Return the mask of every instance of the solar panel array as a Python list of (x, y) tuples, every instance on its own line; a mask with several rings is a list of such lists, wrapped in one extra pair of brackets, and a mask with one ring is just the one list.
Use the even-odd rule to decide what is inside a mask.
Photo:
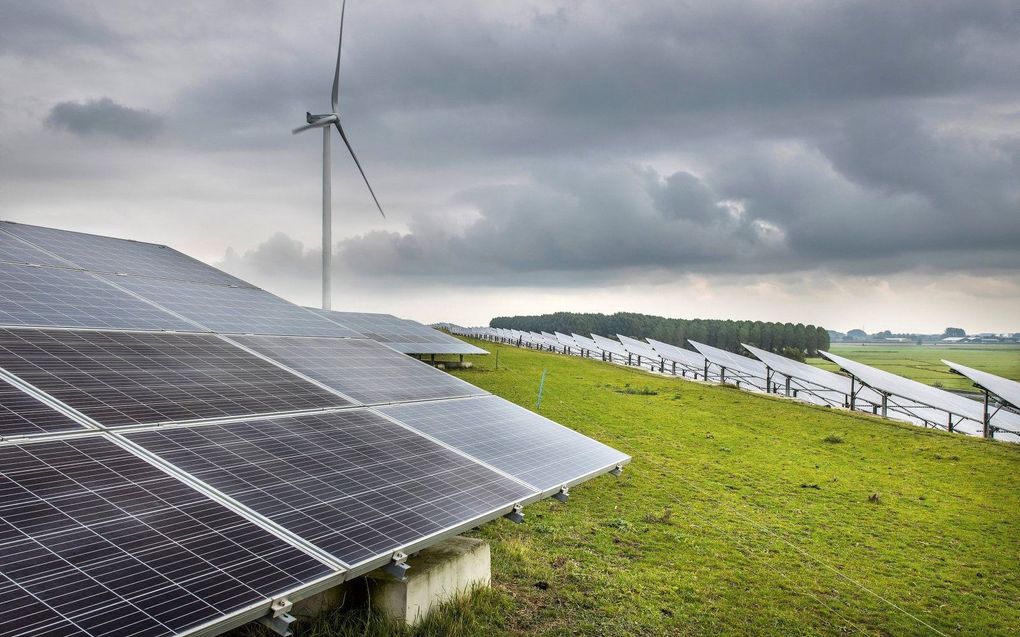
[(483, 390), (439, 370), (389, 349), (383, 345), (367, 339), (341, 339), (273, 336), (237, 336), (234, 340), (348, 396), (366, 405), (482, 394)]
[(161, 245), (9, 222), (0, 222), (0, 230), (22, 239), (83, 269), (102, 273), (125, 274), (138, 276), (251, 287), (248, 283), (170, 248)]
[(72, 265), (64, 260), (48, 254), (26, 242), (2, 231), (6, 224), (0, 226), (0, 261), (5, 262), (25, 264), (46, 265), (61, 267), (68, 267)]
[(0, 440), (8, 437), (84, 430), (83, 425), (5, 381), (0, 380)]
[(420, 539), (471, 519), (499, 511), (506, 512), (512, 504), (534, 495), (534, 491), (446, 448), (432, 442), (368, 410), (348, 410), (343, 412), (250, 422), (165, 429), (128, 434), (128, 438), (335, 556), (347, 566), (354, 566), (395, 551)]
[(461, 400), (399, 404), (380, 408), (381, 412), (415, 429), (463, 451), (533, 486), (540, 491), (556, 489), (578, 478), (609, 470), (626, 461), (627, 457), (618, 451), (496, 396), (486, 396)]
[(0, 325), (21, 325), (96, 328), (158, 330), (195, 330), (196, 326), (110, 285), (90, 273), (79, 270), (0, 263)]
[(977, 401), (823, 352), (825, 356), (838, 363), (847, 375), (839, 375), (748, 345), (743, 346), (755, 359), (689, 340), (696, 352), (648, 338), (647, 343), (621, 335), (618, 341), (595, 334), (589, 338), (575, 333), (569, 338), (581, 348), (565, 347), (566, 336), (556, 332), (557, 342), (551, 343), (541, 334), (505, 328), (482, 327), (468, 328), (446, 324), (451, 333), (519, 346), (597, 358), (610, 362), (643, 367), (653, 372), (692, 377), (697, 380), (721, 381), (736, 384), (745, 389), (783, 395), (812, 404), (862, 411), (916, 424), (974, 435), (983, 435), (1010, 442), (1020, 442), (1020, 383), (945, 361), (952, 370), (970, 378), (976, 386), (988, 392), (991, 405), (988, 411)]
[(111, 427), (201, 419), (232, 417), (343, 406), (351, 402), (298, 377), (211, 334), (136, 333), (91, 331), (0, 329), (0, 367), (101, 424)]
[(306, 308), (315, 313), (353, 329), (367, 337), (405, 354), (425, 355), (438, 354), (489, 354), (485, 350), (412, 320), (403, 319), (387, 314), (333, 311), (313, 308)]
[[(0, 222), (0, 555), (0, 592), (7, 606), (2, 632), (23, 635), (173, 635), (198, 629), (223, 630), (268, 611), (275, 596), (300, 597), (383, 564), (400, 551), (411, 552), (545, 496), (533, 483), (576, 482), (613, 468), (590, 460), (596, 449), (622, 464), (630, 458), (523, 410), (503, 422), (533, 442), (532, 464), (557, 448), (557, 463), (532, 467), (524, 481), (461, 448), (376, 411), (371, 405), (447, 405), (463, 431), (473, 421), (487, 432), (498, 415), (484, 407), (498, 400), (473, 386), (367, 338), (347, 324), (294, 305), (164, 246)], [(401, 322), (408, 331), (426, 330), (420, 339), (445, 348), (452, 337)]]
[(233, 334), (280, 334), (343, 337), (361, 336), (357, 331), (336, 323), (260, 289), (249, 287), (232, 287), (185, 281), (171, 281), (133, 277), (114, 277), (107, 275), (108, 280), (170, 311), (185, 317), (214, 332)]
[(107, 636), (122, 635), (161, 637), (185, 631), (330, 574), (329, 567), (103, 437), (92, 436), (19, 445), (0, 444), (0, 594), (4, 601), (4, 634), (20, 636), (77, 635)]

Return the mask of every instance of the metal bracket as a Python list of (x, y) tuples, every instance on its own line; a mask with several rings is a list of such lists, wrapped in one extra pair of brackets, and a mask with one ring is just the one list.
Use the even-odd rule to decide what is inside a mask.
[(393, 554), (390, 562), (382, 567), (385, 572), (398, 581), (403, 582), (407, 580), (406, 571), (411, 567), (406, 562), (408, 557), (405, 553), (398, 551)]
[(523, 506), (520, 504), (514, 504), (512, 511), (504, 515), (505, 518), (517, 524), (523, 523), (524, 519)]
[(282, 615), (287, 614), (293, 609), (293, 603), (288, 598), (284, 597), (273, 600), (270, 608), (272, 617), (278, 617)]
[(262, 617), (258, 619), (258, 622), (267, 627), (281, 637), (292, 637), (293, 633), (290, 629), (291, 624), (295, 622), (297, 618), (285, 611), (280, 611), (277, 613), (276, 609), (278, 601), (286, 601), (288, 611), (292, 605), (288, 600), (278, 600), (273, 602), (273, 615), (269, 617)]
[(561, 502), (567, 502), (569, 498), (569, 488), (567, 485), (563, 485), (557, 493), (552, 496), (555, 499)]
[(618, 477), (622, 474), (623, 470), (623, 466), (618, 464), (615, 468), (610, 471), (611, 474), (617, 477)]

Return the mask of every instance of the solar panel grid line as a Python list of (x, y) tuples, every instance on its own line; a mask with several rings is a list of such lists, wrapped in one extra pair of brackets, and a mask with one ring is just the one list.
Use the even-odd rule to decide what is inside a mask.
[[(68, 434), (80, 431), (104, 429), (99, 423), (78, 411), (22, 380), (1, 367), (0, 368), (0, 387), (6, 385), (60, 414), (78, 425), (82, 429), (67, 429)], [(14, 434), (5, 436), (0, 430), (0, 441), (21, 436)], [(46, 435), (54, 433), (50, 431)]]
[(570, 428), (496, 396), (480, 396), (470, 398), (419, 404), (407, 403), (380, 409), (383, 413), (432, 438), (444, 439), (470, 456), (506, 472), (541, 492), (545, 497), (594, 475), (599, 475), (629, 462), (630, 457)]
[[(97, 274), (92, 274), (96, 278), (131, 296), (175, 317), (176, 317), (195, 327), (194, 332), (212, 332), (213, 330), (192, 319), (158, 303), (128, 288), (118, 284), (113, 280), (108, 277), (104, 277)], [(116, 276), (125, 277), (128, 275), (117, 275)]]
[(254, 335), (233, 338), (248, 347), (339, 390), (366, 405), (377, 405), (431, 398), (448, 398), (489, 393), (473, 385), (439, 370), (423, 362), (399, 353), (369, 339), (341, 339), (322, 337), (306, 337)]
[[(232, 498), (218, 489), (131, 440), (126, 434), (133, 433), (127, 431), (108, 434), (115, 443), (188, 484), (208, 497), (286, 541), (331, 567), (344, 572), (348, 570), (348, 566), (299, 535), (292, 532)], [(180, 427), (188, 427), (182, 423)], [(249, 417), (245, 422), (252, 421)], [(217, 423), (202, 423), (211, 425)]]
[(6, 230), (6, 223), (0, 223), (0, 248), (4, 248), (0, 254), (7, 255), (6, 258), (0, 257), (0, 260), (10, 263), (22, 263), (32, 265), (48, 265), (83, 270), (80, 266), (58, 255), (48, 251)]
[(5, 263), (0, 263), (0, 324), (18, 326), (89, 328), (126, 330), (141, 329), (169, 331), (198, 329), (191, 322), (167, 312), (87, 271), (71, 268)]
[(141, 276), (119, 276), (102, 274), (104, 280), (111, 281), (160, 307), (182, 316), (212, 332), (224, 334), (273, 334), (300, 336), (361, 337), (359, 332), (287, 301), (262, 289), (253, 287), (227, 286), (191, 281), (167, 281)]
[[(514, 481), (528, 488), (535, 489), (537, 494), (541, 493), (540, 489), (516, 477), (511, 474), (488, 463), (477, 457), (472, 455), (461, 449), (445, 442), (393, 417), (378, 409), (370, 408), (372, 412), (389, 421), (457, 454), (509, 479)], [(459, 398), (436, 399), (432, 402), (464, 400), (469, 400), (475, 397), (463, 397)], [(397, 404), (410, 404), (408, 403), (393, 403)]]
[[(0, 536), (0, 589), (4, 580), (16, 584), (46, 606), (35, 606), (36, 615), (52, 609), (47, 625), (18, 630), (17, 634), (132, 635), (164, 636), (194, 633), (191, 629), (213, 624), (251, 607), (250, 599), (266, 606), (289, 585), (297, 590), (333, 574), (333, 569), (259, 527), (217, 506), (175, 476), (120, 447), (113, 436), (96, 432), (55, 447), (57, 440), (38, 440), (15, 445), (1, 445), (4, 500), (0, 502), (0, 517), (16, 535), (7, 532)], [(7, 628), (33, 619), (8, 615)], [(53, 513), (37, 510), (41, 504)]]
[[(480, 523), (478, 516), (511, 509), (513, 503), (534, 492), (422, 438), (369, 410), (361, 409), (330, 415), (241, 423), (231, 427), (196, 427), (191, 430), (157, 430), (128, 434), (135, 442), (215, 487), (242, 505), (259, 511), (334, 556), (334, 561), (360, 569), (367, 564), (385, 563), (394, 553), (450, 530), (446, 521), (469, 528)], [(244, 449), (244, 454), (227, 453), (234, 446)], [(360, 499), (352, 493), (365, 493)]]
[(231, 338), (227, 335), (219, 334), (218, 337), (235, 346), (292, 374), (327, 391), (331, 392), (351, 403), (351, 407), (358, 406), (362, 406), (361, 402), (337, 389), (319, 381), (281, 362), (247, 346), (238, 340)]
[[(7, 234), (18, 238), (50, 256), (71, 264), (80, 269), (99, 274), (147, 276), (167, 281), (180, 281), (201, 282), (228, 286), (256, 288), (251, 284), (165, 245), (6, 221), (0, 221), (0, 228)], [(178, 276), (167, 276), (168, 272)]]
[(297, 413), (351, 404), (346, 400), (257, 357), (212, 334), (189, 334), (158, 332), (124, 332), (40, 329), (0, 330), (0, 363), (8, 372), (39, 391), (86, 416), (104, 428), (143, 424), (154, 424), (288, 412)]

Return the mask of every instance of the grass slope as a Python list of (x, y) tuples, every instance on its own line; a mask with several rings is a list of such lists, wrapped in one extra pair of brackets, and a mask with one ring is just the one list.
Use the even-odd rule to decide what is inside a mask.
[(541, 413), (627, 452), (635, 458), (620, 478), (604, 476), (573, 489), (569, 503), (548, 501), (527, 507), (525, 524), (497, 521), (473, 533), (492, 542), (494, 588), (449, 606), (416, 631), (401, 630), (360, 611), (306, 627), (299, 635), (323, 636), (405, 634), (428, 635), (814, 635), (818, 634), (937, 635), (921, 621), (948, 635), (1003, 635), (1020, 633), (1020, 447), (952, 435), (730, 389), (659, 377), (602, 363), (499, 346), (499, 370), (492, 355), (456, 375), (532, 409), (543, 368), (548, 371)]
[[(930, 385), (940, 384), (944, 389), (963, 390), (974, 390), (971, 382), (965, 378), (950, 372), (940, 360), (944, 359), (1008, 378), (1020, 381), (1020, 346), (1010, 345), (958, 345), (948, 346), (852, 343), (834, 343), (831, 348), (832, 353)], [(812, 358), (808, 363), (836, 372), (837, 366), (824, 358)]]

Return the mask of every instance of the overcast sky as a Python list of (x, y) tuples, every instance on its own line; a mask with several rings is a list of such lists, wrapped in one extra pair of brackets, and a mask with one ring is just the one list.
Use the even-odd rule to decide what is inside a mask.
[[(815, 2), (387, 1), (349, 0), (340, 95), (345, 126), (388, 216), (382, 220), (348, 157), (334, 144), (335, 308), (390, 312), (419, 320), (482, 324), (495, 315), (556, 311), (634, 311), (673, 316), (810, 322), (836, 329), (1018, 331), (1020, 322), (1020, 4), (1014, 1)], [(0, 0), (0, 218), (170, 244), (301, 304), (319, 299), (321, 138), (316, 132), (290, 136), (307, 111), (327, 112), (340, 5), (332, 0), (120, 2)]]

